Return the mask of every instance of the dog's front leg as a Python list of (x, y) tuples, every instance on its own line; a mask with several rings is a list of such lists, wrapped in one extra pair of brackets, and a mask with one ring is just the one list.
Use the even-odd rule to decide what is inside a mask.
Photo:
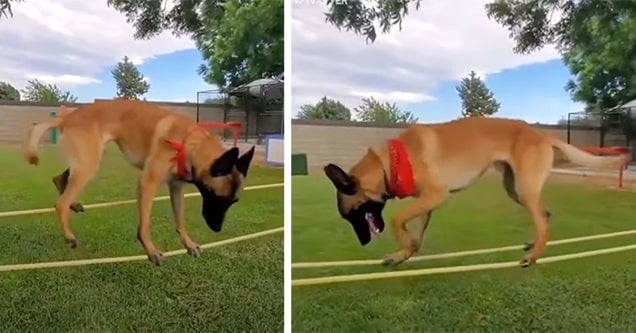
[(151, 215), (154, 197), (161, 181), (160, 180), (156, 173), (151, 172), (151, 170), (145, 170), (139, 178), (138, 189), (138, 196), (137, 200), (138, 204), (139, 221), (137, 237), (142, 244), (147, 254), (150, 261), (156, 265), (160, 265), (164, 258), (163, 253), (156, 248), (152, 242), (150, 230)]
[[(445, 201), (449, 197), (449, 192), (443, 188), (438, 188), (433, 190), (429, 187), (429, 191), (420, 195), (411, 205), (397, 214), (392, 221), (392, 225), (396, 239), (400, 247), (399, 251), (385, 257), (382, 263), (384, 265), (396, 265), (403, 262), (412, 256), (416, 249), (413, 241), (409, 235), (406, 225), (410, 220), (419, 216), (426, 216)], [(421, 240), (425, 227), (422, 223), (418, 228), (421, 228), (419, 239)]]
[(176, 225), (176, 230), (183, 245), (191, 256), (195, 257), (199, 257), (202, 251), (199, 245), (193, 242), (189, 236), (185, 227), (184, 206), (183, 182), (179, 181), (171, 181), (168, 185), (172, 210)]

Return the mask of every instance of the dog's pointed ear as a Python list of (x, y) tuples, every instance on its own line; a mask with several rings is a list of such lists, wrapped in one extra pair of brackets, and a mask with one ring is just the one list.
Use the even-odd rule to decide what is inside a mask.
[(252, 146), (252, 148), (239, 157), (236, 163), (237, 170), (245, 177), (246, 176), (255, 151), (255, 146)]
[(326, 175), (332, 182), (338, 191), (348, 195), (353, 195), (355, 192), (355, 183), (353, 179), (344, 172), (341, 168), (334, 164), (329, 164), (324, 167), (324, 171)]
[(210, 169), (210, 176), (215, 177), (222, 176), (230, 174), (232, 172), (232, 168), (236, 165), (238, 157), (239, 150), (236, 146), (228, 150), (221, 155), (212, 165)]

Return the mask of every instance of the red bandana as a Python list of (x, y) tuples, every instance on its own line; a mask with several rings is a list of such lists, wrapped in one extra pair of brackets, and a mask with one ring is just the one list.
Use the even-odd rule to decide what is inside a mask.
[(415, 194), (415, 187), (412, 169), (412, 166), (409, 160), (408, 153), (402, 141), (398, 139), (391, 139), (389, 142), (390, 166), (390, 174), (389, 189), (390, 193), (400, 198), (404, 198)]
[(165, 139), (164, 141), (170, 145), (176, 152), (174, 156), (170, 161), (176, 161), (177, 165), (177, 173), (180, 178), (187, 181), (191, 180), (192, 176), (188, 171), (186, 167), (186, 160), (185, 141), (194, 130), (201, 128), (197, 125), (195, 125), (188, 130), (182, 142), (178, 142), (171, 140)]

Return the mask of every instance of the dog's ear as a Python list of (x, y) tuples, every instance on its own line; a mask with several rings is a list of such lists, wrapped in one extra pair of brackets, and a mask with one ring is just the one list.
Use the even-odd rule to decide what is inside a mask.
[(212, 165), (210, 169), (210, 176), (215, 177), (222, 176), (230, 174), (232, 172), (232, 168), (236, 165), (238, 157), (239, 150), (236, 146), (228, 150), (221, 155)]
[(344, 172), (341, 168), (334, 164), (329, 164), (324, 167), (324, 171), (326, 175), (332, 182), (338, 191), (348, 195), (353, 195), (355, 192), (355, 183), (353, 179)]
[(237, 170), (245, 177), (246, 176), (252, 159), (255, 151), (255, 146), (251, 146), (253, 147), (248, 151), (239, 157), (236, 163)]

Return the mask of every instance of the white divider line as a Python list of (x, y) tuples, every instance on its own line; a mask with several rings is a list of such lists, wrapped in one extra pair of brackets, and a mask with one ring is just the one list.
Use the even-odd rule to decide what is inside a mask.
[[(485, 254), (523, 249), (523, 245), (515, 245), (511, 246), (454, 252), (418, 256), (410, 258), (406, 263), (429, 260), (468, 256), (471, 255)], [(326, 267), (349, 266), (374, 265), (380, 265), (382, 260), (374, 259), (367, 260), (330, 261), (322, 262), (302, 262), (292, 263), (292, 268), (313, 268)], [(581, 237), (549, 241), (547, 245), (558, 245), (600, 239), (636, 234), (636, 229), (623, 231), (585, 236)]]
[[(292, 287), (297, 286), (319, 285), (346, 282), (375, 280), (392, 278), (420, 276), (427, 275), (474, 271), (489, 270), (503, 268), (508, 268), (517, 267), (519, 270), (519, 263), (515, 261), (504, 262), (447, 267), (441, 267), (401, 271), (372, 273), (348, 275), (340, 275), (316, 278), (296, 279), (291, 281)], [(543, 258), (538, 260), (537, 264), (557, 262), (605, 254), (621, 252), (636, 249), (636, 244), (624, 246), (562, 255)]]
[[(44, 213), (55, 212), (55, 208), (43, 208), (39, 209), (22, 210), (14, 211), (10, 211), (0, 212), (0, 217), (19, 216)], [(136, 203), (136, 198), (132, 200), (127, 200), (108, 202), (89, 204), (82, 206), (86, 209), (93, 208), (100, 208), (118, 205), (129, 204)], [(284, 183), (274, 183), (270, 184), (251, 186), (245, 187), (243, 191), (261, 189), (284, 186)], [(153, 199), (155, 201), (159, 201), (168, 200), (170, 196), (160, 196)], [(189, 197), (200, 196), (199, 192), (185, 194), (184, 197)]]
[[(0, 272), (41, 269), (46, 268), (51, 268), (68, 267), (89, 265), (111, 263), (129, 262), (136, 261), (148, 260), (147, 255), (138, 255), (132, 256), (89, 259), (64, 261), (44, 262), (26, 264), (0, 265)], [(259, 232), (228, 239), (206, 244), (199, 246), (203, 249), (218, 247), (246, 240), (265, 236), (283, 231), (284, 227), (280, 227)], [(186, 254), (185, 248), (164, 253), (165, 257)]]

